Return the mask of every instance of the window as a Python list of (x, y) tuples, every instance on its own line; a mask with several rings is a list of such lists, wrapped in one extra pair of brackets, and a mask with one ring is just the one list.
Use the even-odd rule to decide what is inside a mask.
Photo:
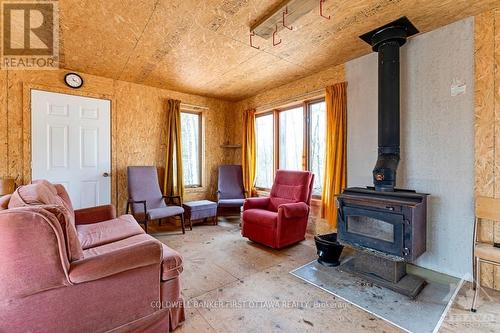
[(304, 114), (302, 106), (279, 112), (279, 165), (280, 169), (295, 170), (304, 170), (303, 162), (304, 148), (303, 142), (304, 120)]
[(202, 142), (201, 137), (202, 132), (201, 127), (202, 121), (200, 113), (181, 112), (181, 131), (183, 174), (184, 185), (187, 187), (202, 187), (201, 176), (201, 159), (202, 150), (201, 146)]
[(326, 106), (324, 100), (317, 100), (303, 103), (292, 107), (274, 110), (273, 112), (257, 115), (256, 120), (256, 179), (255, 186), (260, 189), (268, 189), (272, 187), (275, 172), (276, 168), (291, 170), (311, 170), (315, 175), (313, 191), (313, 196), (321, 196), (324, 172), (326, 145), (325, 141), (326, 135)]
[(256, 175), (255, 186), (258, 188), (271, 188), (273, 182), (274, 166), (274, 155), (273, 151), (274, 133), (274, 124), (273, 113), (262, 115), (256, 117)]
[(309, 140), (308, 144), (309, 158), (308, 162), (309, 170), (315, 174), (315, 179), (313, 190), (313, 195), (321, 196), (324, 176), (325, 155), (326, 149), (326, 106), (324, 101), (319, 102), (311, 103), (308, 105), (309, 113)]

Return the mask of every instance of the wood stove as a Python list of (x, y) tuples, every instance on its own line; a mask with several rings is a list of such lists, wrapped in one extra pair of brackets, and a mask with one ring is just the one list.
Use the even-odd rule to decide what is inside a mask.
[(338, 199), (339, 214), (338, 233), (339, 241), (354, 247), (362, 247), (367, 250), (371, 250), (372, 253), (396, 261), (413, 261), (426, 251), (426, 203), (427, 195), (404, 190), (396, 190), (392, 192), (377, 192), (372, 189), (350, 188), (344, 191)]
[(359, 37), (370, 44), (378, 55), (378, 157), (373, 173), (374, 187), (360, 188), (347, 188), (337, 197), (338, 207), (338, 240), (341, 244), (355, 248), (360, 254), (349, 262), (342, 264), (341, 268), (360, 275), (376, 283), (411, 297), (415, 297), (425, 285), (425, 281), (418, 277), (406, 273), (406, 262), (412, 262), (426, 251), (426, 233), (427, 195), (410, 190), (396, 189), (396, 172), (400, 157), (400, 47), (404, 45), (407, 38), (419, 32), (405, 16), (397, 20), (363, 35)]

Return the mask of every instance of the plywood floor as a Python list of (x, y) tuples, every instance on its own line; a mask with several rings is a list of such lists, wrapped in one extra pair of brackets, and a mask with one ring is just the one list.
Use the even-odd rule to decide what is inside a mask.
[[(182, 293), (187, 304), (187, 320), (176, 332), (325, 332), (399, 332), (400, 330), (381, 320), (333, 296), (290, 275), (289, 271), (315, 259), (315, 250), (312, 235), (327, 229), (321, 222), (311, 221), (306, 241), (278, 252), (250, 242), (240, 236), (239, 219), (222, 219), (218, 226), (202, 225), (195, 225), (192, 231), (187, 231), (185, 235), (172, 230), (170, 226), (151, 226), (151, 233), (161, 241), (180, 252), (184, 258), (184, 271), (182, 275)], [(500, 332), (500, 293), (487, 290), (488, 297), (482, 296), (478, 313), (473, 314), (468, 311), (471, 301), (472, 291), (467, 284), (460, 292), (440, 331), (445, 332)]]

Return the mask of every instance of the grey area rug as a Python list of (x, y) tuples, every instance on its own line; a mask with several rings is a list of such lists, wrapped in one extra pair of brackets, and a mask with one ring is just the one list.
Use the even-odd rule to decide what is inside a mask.
[(462, 284), (462, 280), (415, 266), (408, 265), (408, 272), (423, 277), (428, 283), (420, 294), (414, 300), (385, 288), (373, 284), (355, 275), (342, 271), (338, 268), (323, 266), (315, 260), (289, 273), (362, 309), (382, 319), (387, 321), (405, 331), (416, 333), (428, 333), (437, 332)]

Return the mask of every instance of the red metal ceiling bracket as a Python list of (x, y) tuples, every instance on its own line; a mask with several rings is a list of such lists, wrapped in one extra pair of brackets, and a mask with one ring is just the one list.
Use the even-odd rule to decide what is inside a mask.
[(249, 36), (250, 42), (250, 46), (258, 50), (260, 50), (260, 47), (259, 46), (255, 46), (253, 45), (253, 41), (252, 37), (256, 36), (255, 35), (255, 33), (253, 30), (250, 34), (250, 38)]
[(286, 5), (285, 10), (284, 12), (283, 10), (282, 17), (283, 17), (282, 20), (283, 27), (288, 29), (289, 30), (293, 30), (293, 27), (291, 26), (287, 26), (286, 23), (286, 17), (288, 14), (288, 8)]
[(278, 26), (276, 23), (276, 28), (274, 32), (273, 33), (273, 46), (277, 46), (277, 45), (281, 44), (282, 40), (280, 38), (278, 42), (276, 42), (276, 37), (278, 30)]
[(327, 1), (325, 0), (319, 0), (320, 4), (320, 16), (326, 19), (330, 20), (331, 18), (330, 14), (329, 16), (324, 15), (323, 10), (323, 4)]

